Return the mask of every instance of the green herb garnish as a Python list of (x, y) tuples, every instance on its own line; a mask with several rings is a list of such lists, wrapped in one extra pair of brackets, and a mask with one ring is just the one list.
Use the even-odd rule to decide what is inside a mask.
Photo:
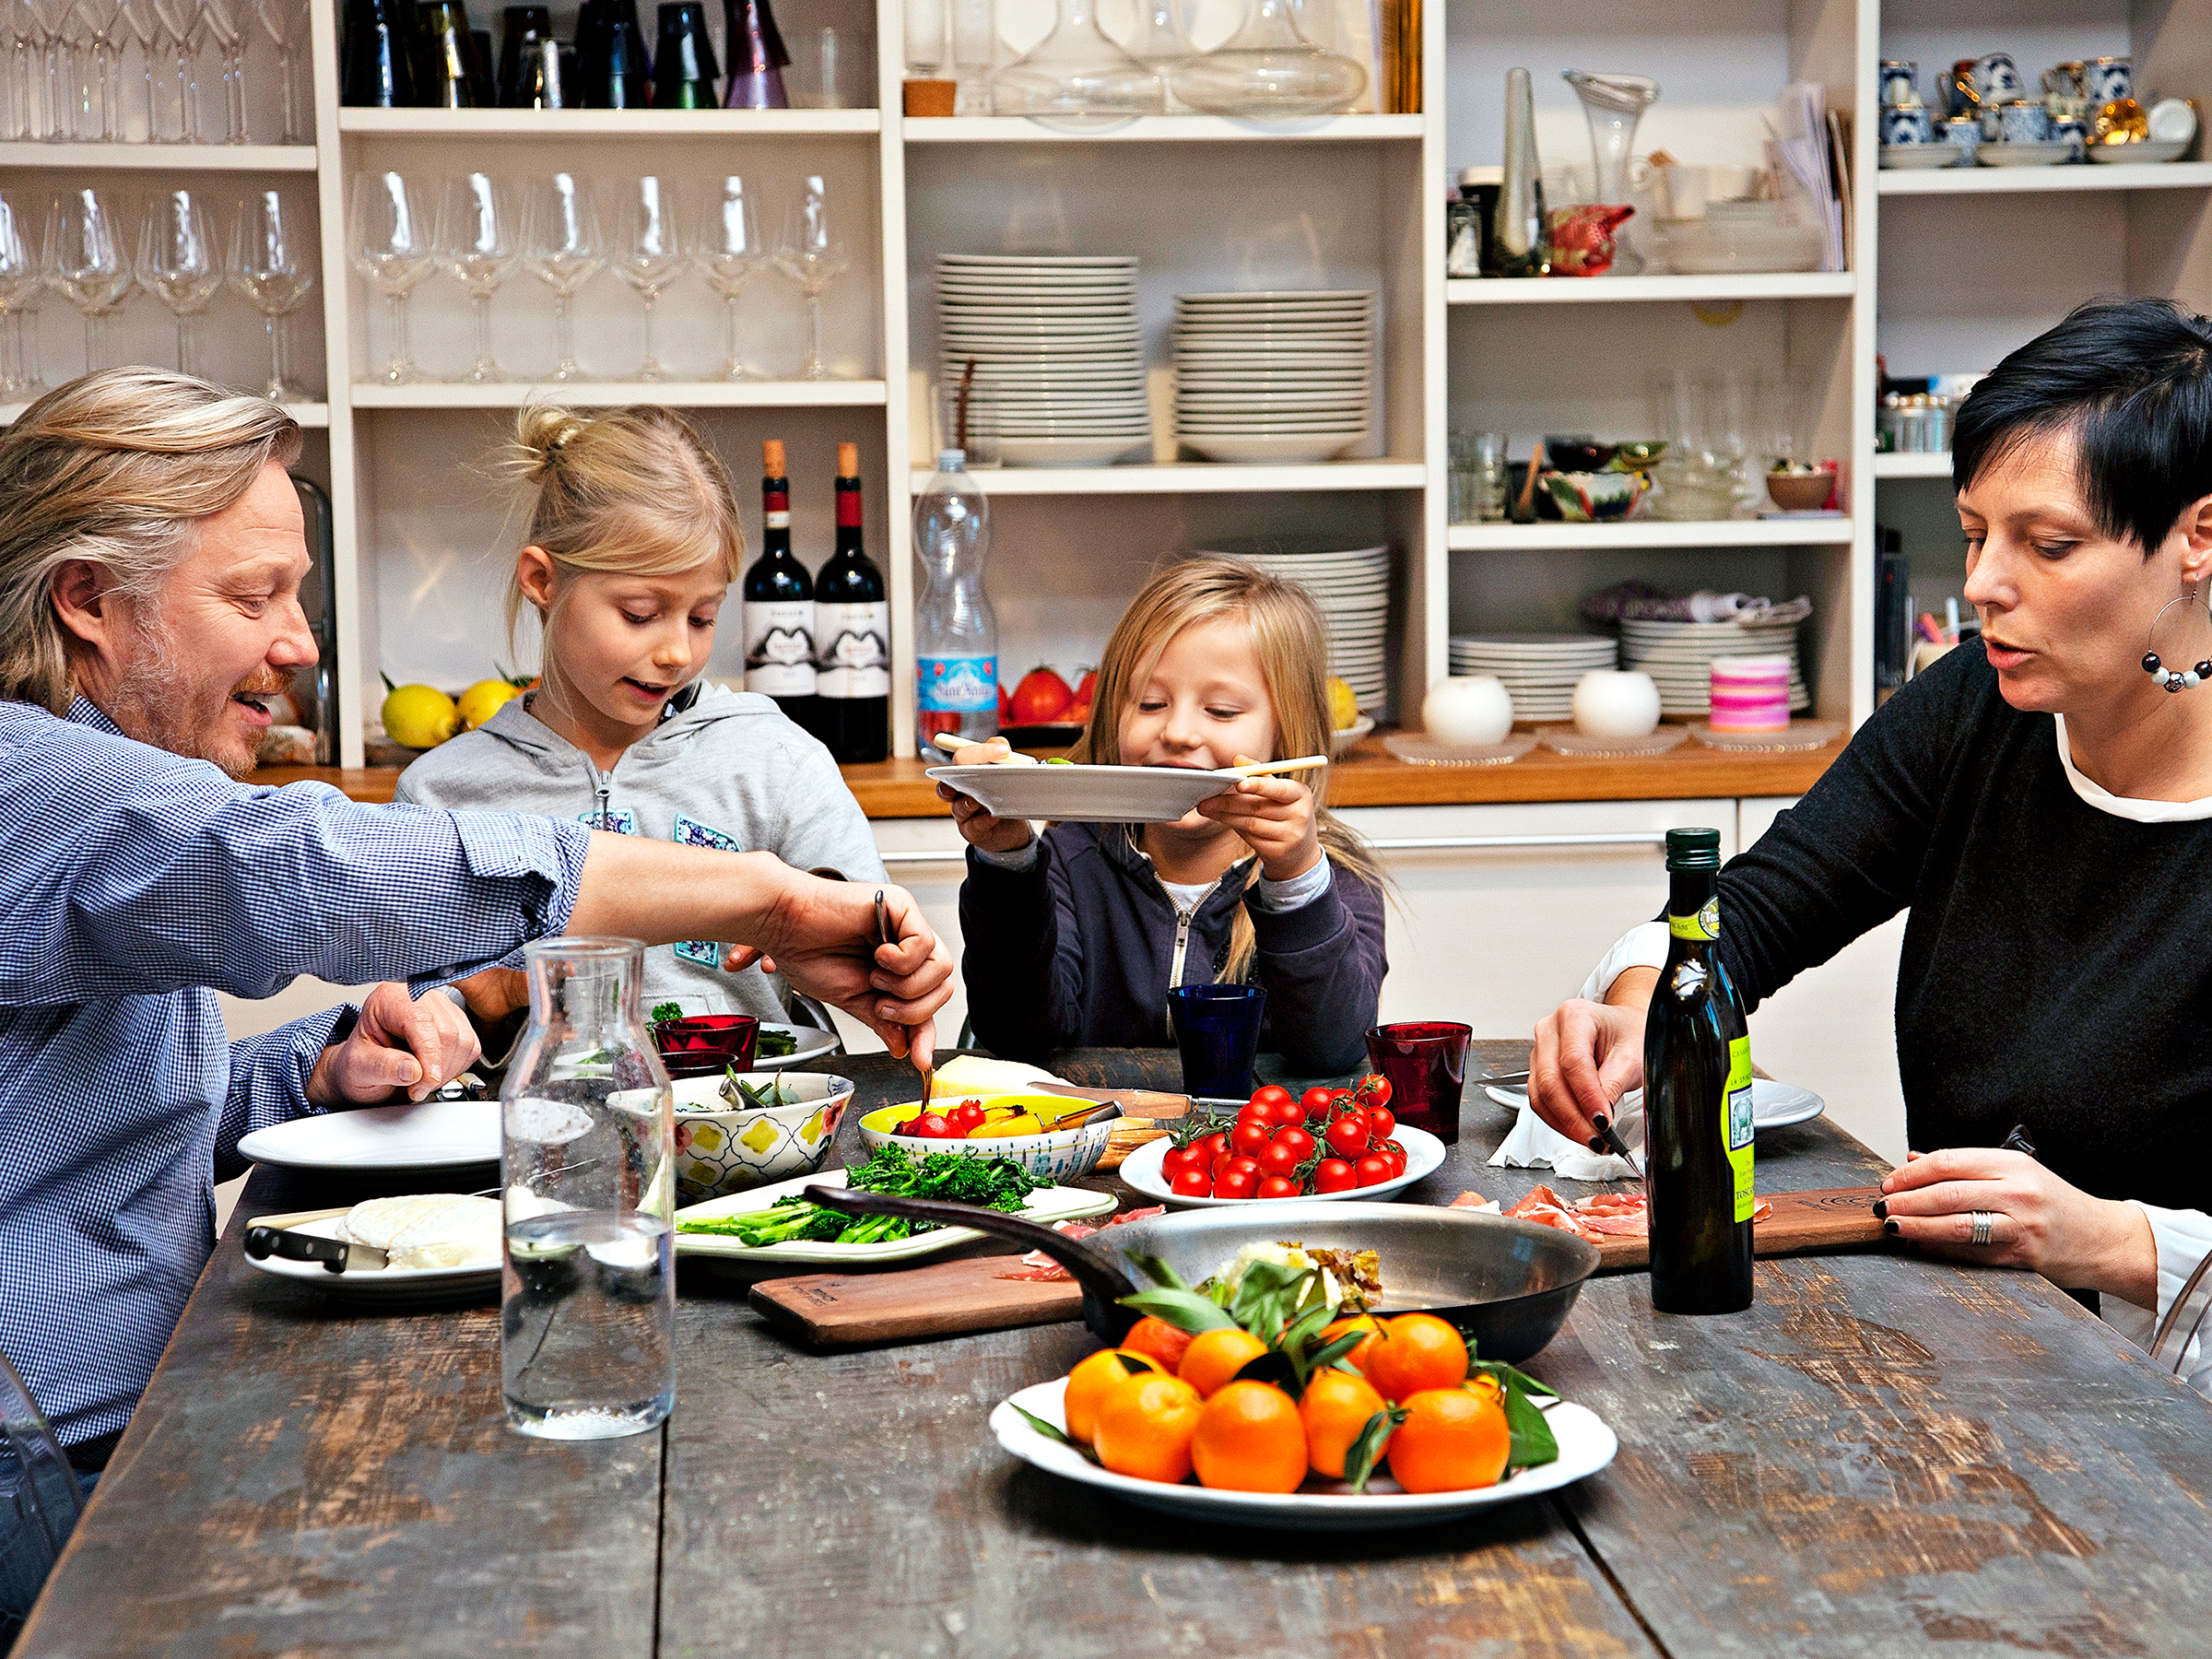
[[(954, 1153), (933, 1153), (918, 1159), (898, 1147), (887, 1147), (848, 1174), (849, 1186), (900, 1195), (943, 1200), (1010, 1212), (1025, 1209), (1029, 1193), (1052, 1184), (1005, 1158), (982, 1159)], [(868, 1243), (891, 1241), (933, 1230), (934, 1225), (888, 1217), (853, 1217), (794, 1195), (778, 1201), (770, 1209), (721, 1218), (677, 1218), (678, 1231), (735, 1237), (750, 1248), (798, 1241)]]

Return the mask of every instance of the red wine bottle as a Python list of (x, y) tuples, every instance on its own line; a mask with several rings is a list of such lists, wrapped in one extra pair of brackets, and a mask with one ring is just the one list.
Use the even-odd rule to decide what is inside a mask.
[(833, 556), (816, 575), (816, 680), (818, 734), (841, 765), (881, 761), (888, 754), (889, 627), (886, 588), (880, 571), (864, 551), (861, 488), (856, 443), (838, 445), (839, 475), (836, 480), (836, 539)]
[(784, 443), (771, 439), (763, 442), (763, 528), (761, 555), (745, 574), (742, 614), (747, 690), (772, 696), (786, 715), (812, 733), (817, 729), (816, 605), (814, 585), (804, 564), (793, 557)]

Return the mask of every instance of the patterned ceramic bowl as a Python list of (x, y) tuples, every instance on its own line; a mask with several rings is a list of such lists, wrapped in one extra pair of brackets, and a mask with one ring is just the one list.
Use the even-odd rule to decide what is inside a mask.
[(763, 1110), (730, 1111), (720, 1094), (721, 1076), (675, 1081), (677, 1184), (683, 1201), (698, 1202), (814, 1171), (825, 1161), (855, 1088), (851, 1079), (805, 1072), (743, 1073), (743, 1081), (761, 1094), (777, 1084), (788, 1103)]
[(949, 1151), (973, 1157), (1006, 1157), (1030, 1173), (1060, 1183), (1093, 1172), (1103, 1157), (1116, 1120), (1111, 1119), (1075, 1128), (1026, 1136), (1003, 1136), (976, 1139), (934, 1139), (889, 1133), (890, 1126), (912, 1120), (921, 1102), (910, 1101), (867, 1112), (861, 1120), (862, 1141), (872, 1150), (892, 1144), (917, 1157)]
[(1640, 473), (1547, 472), (1540, 479), (1559, 508), (1562, 519), (1572, 524), (1618, 521), (1630, 516), (1645, 492), (1647, 479)]

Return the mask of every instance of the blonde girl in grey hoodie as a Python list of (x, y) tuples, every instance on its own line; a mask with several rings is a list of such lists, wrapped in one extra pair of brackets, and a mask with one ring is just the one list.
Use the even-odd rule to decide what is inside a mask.
[[(397, 782), (396, 800), (436, 807), (535, 811), (619, 832), (726, 850), (770, 851), (798, 869), (833, 870), (854, 881), (882, 881), (885, 873), (865, 818), (825, 747), (781, 712), (771, 699), (701, 681), (728, 587), (739, 576), (746, 548), (727, 470), (680, 414), (641, 405), (587, 418), (555, 407), (524, 409), (500, 463), (534, 497), (526, 544), (517, 555), (507, 604), (510, 630), (526, 604), (543, 624), (543, 665), (536, 688), (411, 764)], [(788, 1018), (779, 984), (757, 967), (724, 973), (722, 943), (699, 941), (648, 949), (644, 1003), (706, 998), (771, 1021)], [(465, 983), (470, 1009), (488, 1024), (528, 1001), (521, 975), (495, 969)]]

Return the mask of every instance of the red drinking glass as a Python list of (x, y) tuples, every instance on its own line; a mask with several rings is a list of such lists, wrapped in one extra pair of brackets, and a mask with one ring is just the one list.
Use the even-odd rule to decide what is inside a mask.
[(743, 1072), (751, 1071), (756, 1053), (759, 1022), (755, 1017), (737, 1014), (717, 1014), (662, 1020), (653, 1027), (656, 1045), (665, 1066), (673, 1079), (719, 1074), (726, 1068)]
[(1472, 1035), (1471, 1026), (1453, 1022), (1400, 1022), (1371, 1028), (1365, 1035), (1371, 1068), (1387, 1078), (1392, 1091), (1389, 1105), (1397, 1122), (1425, 1130), (1449, 1145), (1459, 1139), (1461, 1103), (1466, 1057)]

